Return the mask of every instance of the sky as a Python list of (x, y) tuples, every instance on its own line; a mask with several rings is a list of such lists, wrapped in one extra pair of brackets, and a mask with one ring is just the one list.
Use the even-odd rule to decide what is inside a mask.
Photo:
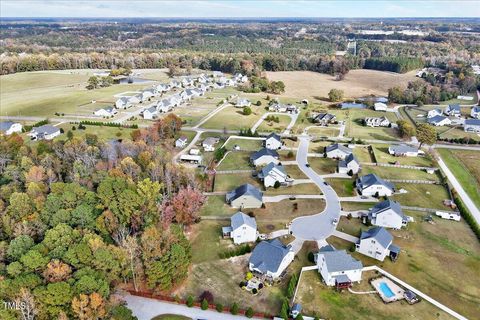
[(216, 0), (194, 1), (188, 0), (184, 1), (132, 0), (112, 0), (108, 1), (102, 0), (0, 0), (0, 17), (127, 17), (161, 17), (170, 18), (174, 17), (187, 18), (199, 17), (203, 18), (226, 17), (361, 17), (369, 18), (374, 17), (480, 17), (480, 0), (432, 0), (420, 1), (402, 0), (378, 1), (324, 0), (311, 1), (299, 0), (282, 1), (274, 0), (266, 1), (238, 0), (222, 1)]

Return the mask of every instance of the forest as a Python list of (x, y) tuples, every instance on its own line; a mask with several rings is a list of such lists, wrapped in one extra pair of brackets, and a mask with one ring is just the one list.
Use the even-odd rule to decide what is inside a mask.
[(90, 134), (85, 139), (73, 138), (64, 141), (27, 143), (17, 134), (0, 137), (0, 209), (2, 213), (0, 231), (0, 299), (20, 303), (25, 307), (20, 310), (0, 309), (0, 319), (16, 319), (29, 313), (37, 319), (112, 319), (123, 320), (134, 319), (131, 313), (113, 294), (118, 287), (134, 290), (147, 289), (156, 292), (166, 292), (178, 286), (186, 278), (191, 259), (191, 246), (183, 232), (198, 220), (199, 211), (205, 200), (193, 172), (173, 164), (171, 156), (171, 144), (181, 125), (180, 119), (172, 114), (155, 123), (152, 130), (136, 130), (128, 140), (105, 142)]

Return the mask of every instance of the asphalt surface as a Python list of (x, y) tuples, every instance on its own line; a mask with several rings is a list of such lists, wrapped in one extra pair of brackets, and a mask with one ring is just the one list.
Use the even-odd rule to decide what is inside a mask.
[(341, 207), (338, 196), (332, 187), (328, 185), (326, 185), (324, 179), (311, 168), (306, 166), (308, 153), (308, 146), (311, 139), (307, 136), (299, 136), (299, 145), (296, 158), (300, 170), (318, 186), (324, 194), (326, 201), (326, 206), (323, 212), (313, 215), (295, 218), (292, 222), (290, 228), (292, 235), (298, 239), (307, 240), (314, 240), (316, 241), (325, 239), (335, 231), (336, 226), (332, 223), (335, 219), (339, 220), (340, 218)]

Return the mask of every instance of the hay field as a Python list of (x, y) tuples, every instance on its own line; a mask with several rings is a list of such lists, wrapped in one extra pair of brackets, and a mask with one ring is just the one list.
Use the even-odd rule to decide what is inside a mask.
[(346, 98), (356, 98), (372, 94), (380, 96), (386, 95), (389, 88), (396, 86), (406, 86), (408, 82), (415, 79), (415, 70), (404, 74), (360, 69), (358, 70), (351, 70), (342, 81), (335, 81), (334, 77), (324, 74), (308, 71), (295, 71), (267, 72), (268, 80), (281, 81), (285, 82), (286, 90), (283, 96), (304, 98), (316, 100), (325, 100), (328, 96), (328, 92), (333, 88), (344, 90)]

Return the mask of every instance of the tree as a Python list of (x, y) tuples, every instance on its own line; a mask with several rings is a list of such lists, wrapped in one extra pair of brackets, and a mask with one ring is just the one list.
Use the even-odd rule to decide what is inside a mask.
[(135, 291), (138, 291), (137, 276), (137, 270), (139, 270), (141, 266), (141, 262), (139, 261), (140, 253), (140, 248), (138, 242), (136, 238), (128, 235), (121, 245), (123, 249), (126, 253), (129, 260), (130, 268), (131, 273)]
[(335, 89), (331, 89), (328, 94), (329, 100), (333, 102), (335, 102), (343, 100), (344, 94), (343, 90)]
[(22, 318), (22, 320), (34, 320), (38, 312), (35, 301), (33, 296), (29, 290), (25, 288), (21, 288), (20, 293), (15, 300), (16, 304), (19, 306), (21, 306), (20, 311)]
[(192, 296), (190, 295), (187, 297), (186, 304), (188, 307), (192, 307), (194, 303), (194, 300)]
[(201, 303), (201, 309), (203, 310), (207, 310), (209, 306), (209, 305), (208, 301), (205, 299), (203, 299)]
[(247, 116), (251, 114), (252, 112), (251, 108), (249, 107), (244, 107), (243, 110), (243, 114)]
[(248, 318), (252, 318), (254, 314), (254, 310), (250, 307), (246, 310), (245, 316)]
[(423, 144), (434, 145), (437, 140), (437, 136), (436, 131), (434, 127), (428, 124), (424, 123), (420, 124), (419, 124), (416, 131), (417, 131), (416, 136), (418, 140), (420, 143), (420, 148)]
[(47, 264), (46, 268), (43, 273), (43, 277), (50, 283), (68, 280), (72, 272), (72, 270), (70, 266), (62, 261), (57, 259), (53, 259)]
[(216, 306), (216, 310), (219, 312), (223, 312), (224, 308), (223, 304), (219, 303), (217, 303)]
[(278, 181), (275, 181), (274, 186), (275, 189), (278, 189), (281, 185), (282, 184)]
[(179, 224), (189, 225), (196, 221), (201, 208), (205, 202), (206, 198), (203, 196), (202, 192), (190, 186), (185, 187), (187, 188), (181, 188), (178, 192), (171, 200), (171, 205), (175, 213), (175, 219)]
[(284, 319), (288, 319), (289, 317), (289, 306), (288, 301), (287, 299), (283, 299), (285, 300), (283, 301), (280, 313), (280, 317)]
[(88, 84), (86, 88), (89, 89), (89, 90), (98, 88), (100, 83), (99, 78), (95, 76), (91, 76), (88, 80)]
[(8, 258), (12, 261), (19, 260), (21, 256), (25, 254), (34, 244), (34, 241), (30, 236), (26, 235), (20, 235), (11, 241), (9, 245), (6, 253)]
[(230, 311), (232, 315), (237, 315), (239, 311), (239, 307), (237, 303), (235, 302), (234, 302), (230, 310)]
[(105, 317), (106, 313), (105, 307), (105, 303), (101, 295), (95, 292), (89, 295), (84, 294), (80, 294), (78, 297), (74, 297), (72, 301), (72, 309), (77, 318), (81, 320), (90, 320), (101, 319)]
[(399, 131), (402, 137), (407, 138), (409, 138), (415, 135), (416, 134), (416, 130), (415, 129), (411, 124), (411, 123), (405, 120), (398, 120), (397, 123)]

